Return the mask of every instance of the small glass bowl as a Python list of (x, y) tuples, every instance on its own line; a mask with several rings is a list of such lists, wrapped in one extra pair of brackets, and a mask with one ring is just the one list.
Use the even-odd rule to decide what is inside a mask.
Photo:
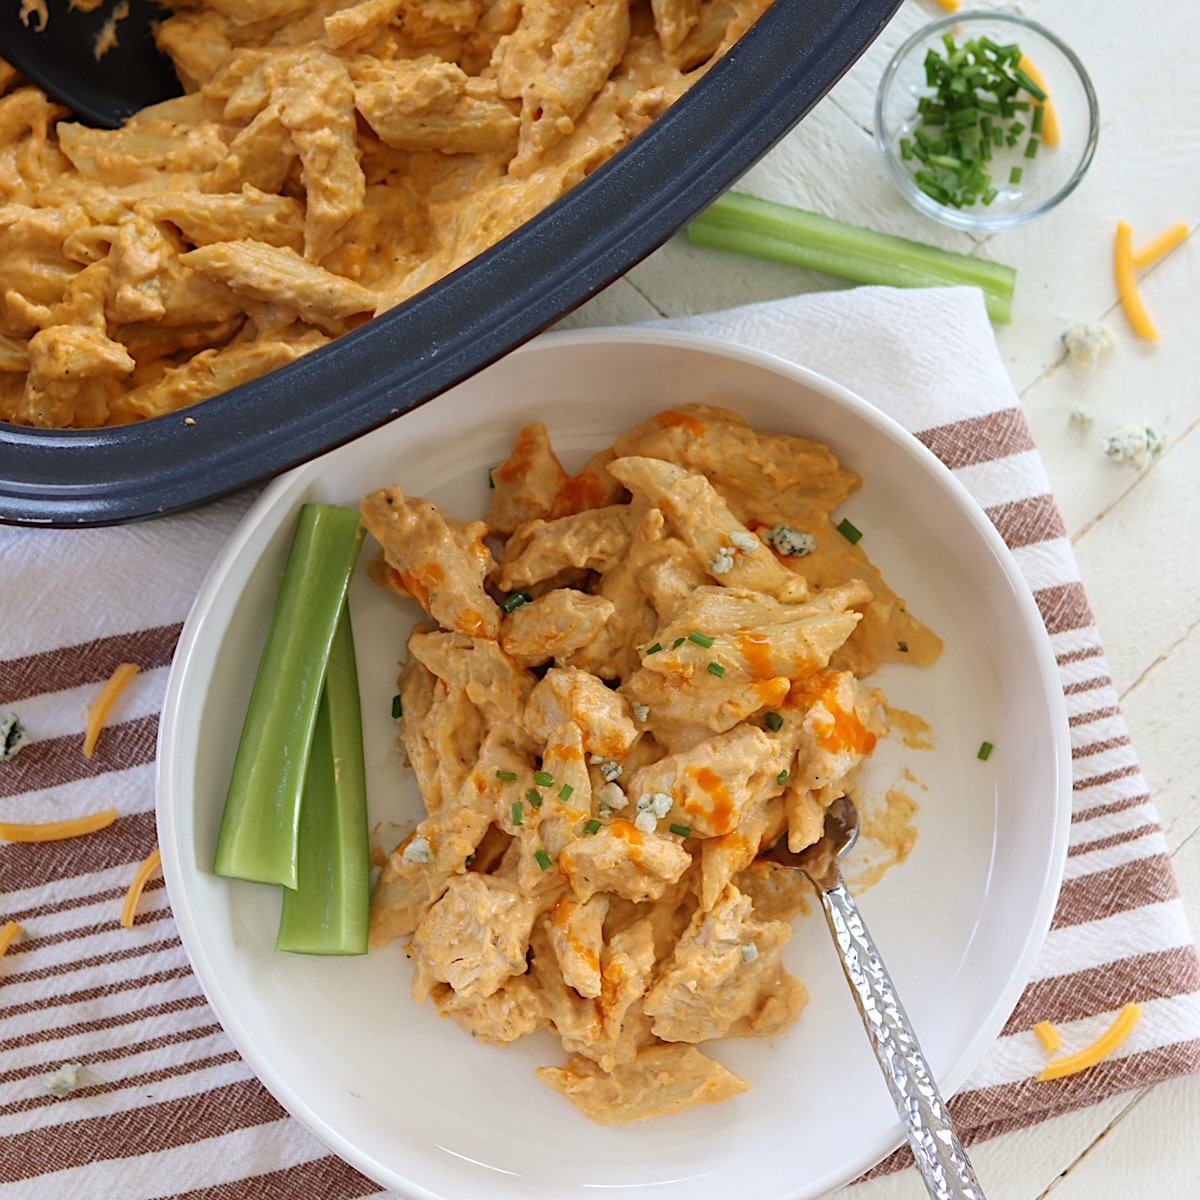
[[(914, 207), (945, 224), (975, 232), (989, 232), (1011, 227), (1051, 210), (1077, 187), (1093, 158), (1099, 131), (1098, 102), (1089, 75), (1074, 52), (1046, 28), (1021, 16), (998, 12), (977, 11), (953, 14), (924, 26), (898, 49), (885, 70), (877, 94), (875, 110), (875, 139), (899, 188)], [(917, 100), (934, 91), (926, 85), (924, 62), (930, 47), (944, 53), (943, 36), (949, 32), (957, 41), (984, 36), (1001, 45), (1016, 43), (1041, 74), (1058, 119), (1061, 136), (1057, 146), (1041, 145), (1035, 159), (1024, 158), (1024, 148), (1029, 135), (1029, 114), (1018, 114), (1026, 129), (1016, 147), (998, 149), (987, 167), (998, 195), (986, 207), (981, 200), (960, 209), (942, 203), (922, 191), (913, 177), (922, 164), (915, 157), (907, 161), (901, 155), (900, 138), (911, 138), (918, 121)], [(1008, 181), (1013, 165), (1023, 168), (1019, 184)]]

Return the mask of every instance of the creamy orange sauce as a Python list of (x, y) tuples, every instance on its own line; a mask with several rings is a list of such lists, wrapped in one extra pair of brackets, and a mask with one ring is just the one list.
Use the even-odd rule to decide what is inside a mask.
[(934, 749), (934, 735), (931, 726), (917, 714), (889, 705), (883, 704), (885, 719), (889, 733), (896, 733), (904, 745), (912, 749), (925, 750)]

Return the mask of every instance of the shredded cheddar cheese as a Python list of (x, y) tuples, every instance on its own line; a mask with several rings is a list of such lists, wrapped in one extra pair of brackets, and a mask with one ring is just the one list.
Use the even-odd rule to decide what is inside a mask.
[(0, 822), (0, 839), (16, 842), (39, 842), (59, 840), (83, 835), (98, 831), (113, 823), (117, 815), (115, 807), (72, 819), (53, 822), (32, 824)]
[(1062, 1038), (1055, 1026), (1050, 1021), (1041, 1021), (1032, 1027), (1044, 1047), (1049, 1052), (1053, 1052), (1062, 1046)]
[(86, 758), (91, 757), (105, 717), (120, 694), (139, 669), (137, 665), (125, 662), (118, 665), (89, 709), (83, 746), (83, 753)]
[(125, 896), (119, 921), (120, 925), (125, 928), (132, 928), (136, 905), (149, 878), (161, 863), (161, 850), (157, 847), (139, 864)]
[(942, 8), (949, 12), (956, 12), (959, 8), (959, 0), (938, 0), (938, 2)]
[(1189, 233), (1189, 226), (1183, 222), (1176, 222), (1141, 247), (1133, 250), (1131, 256), (1133, 266), (1145, 267), (1186, 239)]
[(0, 958), (4, 955), (10, 945), (19, 937), (22, 932), (21, 926), (12, 920), (8, 920), (0, 929)]
[(1061, 139), (1061, 133), (1055, 109), (1044, 78), (1027, 56), (1022, 55), (1018, 65), (1046, 95), (1046, 100), (1042, 104), (1042, 122), (1041, 135), (1043, 144), (1048, 147), (1057, 146)]
[(1097, 1039), (1079, 1051), (1051, 1060), (1037, 1077), (1039, 1081), (1052, 1080), (1076, 1073), (1094, 1065), (1108, 1056), (1129, 1034), (1140, 1015), (1140, 1008), (1137, 1004), (1131, 1003), (1124, 1006), (1110, 1027)]
[(1145, 308), (1139, 295), (1133, 271), (1132, 250), (1132, 229), (1128, 222), (1118, 220), (1114, 246), (1114, 267), (1117, 287), (1120, 299), (1127, 316), (1136, 333), (1143, 338), (1154, 341), (1159, 340), (1159, 335)]

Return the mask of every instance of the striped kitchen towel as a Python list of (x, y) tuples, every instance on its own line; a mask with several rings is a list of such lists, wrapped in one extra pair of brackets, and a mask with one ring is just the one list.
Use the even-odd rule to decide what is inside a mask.
[[(298, 1196), (336, 1200), (385, 1195), (290, 1119), (243, 1063), (220, 1027), (187, 963), (160, 880), (152, 880), (130, 931), (117, 926), (121, 901), (136, 866), (155, 846), (153, 760), (157, 723), (173, 646), (205, 573), (250, 500), (242, 496), (191, 513), (131, 527), (85, 531), (0, 529), (0, 718), (18, 711), (31, 739), (17, 757), (0, 764), (0, 821), (44, 821), (115, 806), (117, 822), (89, 837), (39, 845), (0, 842), (0, 925), (14, 920), (24, 932), (0, 959), (0, 1200), (120, 1195), (123, 1200), (281, 1200)], [(1200, 1066), (1200, 972), (1161, 831), (1124, 724), (1073, 556), (1044, 471), (995, 346), (978, 293), (964, 289), (897, 292), (865, 288), (804, 297), (669, 323), (780, 354), (836, 379), (901, 421), (948, 464), (990, 515), (1018, 559), (1051, 634), (1070, 711), (1074, 753), (1074, 825), (1062, 899), (1032, 980), (1005, 1030), (952, 1105), (968, 1142)], [(1046, 1055), (1028, 1028), (1034, 1020), (1052, 1019), (1073, 1046), (1091, 1040), (1127, 1000), (1142, 1004), (1142, 1019), (1113, 1057), (1083, 1073), (1051, 1083), (1033, 1083)], [(116, 664), (126, 660), (142, 668), (117, 703), (91, 759), (79, 753), (86, 708)], [(67, 1063), (78, 1065), (77, 1088), (61, 1099), (47, 1091), (43, 1077)], [(899, 1152), (875, 1170), (905, 1165)]]

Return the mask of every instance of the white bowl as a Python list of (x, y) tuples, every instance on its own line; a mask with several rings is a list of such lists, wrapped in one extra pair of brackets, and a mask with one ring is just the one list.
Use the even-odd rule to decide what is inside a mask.
[[(165, 876), (184, 945), (217, 1015), (242, 1054), (281, 1103), (336, 1153), (402, 1197), (466, 1200), (575, 1200), (614, 1187), (627, 1200), (809, 1197), (849, 1180), (900, 1143), (901, 1130), (819, 915), (799, 918), (786, 960), (813, 995), (793, 1029), (772, 1040), (728, 1040), (704, 1048), (752, 1083), (744, 1096), (653, 1122), (600, 1129), (536, 1079), (533, 1067), (563, 1060), (557, 1042), (544, 1033), (503, 1048), (483, 1046), (408, 997), (409, 965), (398, 942), (358, 959), (317, 959), (274, 952), (279, 892), (212, 876), (210, 866), (239, 728), (299, 505), (311, 499), (355, 505), (365, 490), (394, 481), (467, 517), (486, 511), (488, 468), (504, 459), (521, 424), (543, 419), (568, 469), (649, 414), (688, 401), (736, 406), (756, 426), (825, 440), (866, 483), (841, 509), (865, 534), (863, 544), (889, 581), (946, 641), (943, 657), (931, 668), (885, 667), (876, 678), (892, 704), (922, 714), (936, 731), (936, 749), (921, 752), (884, 740), (864, 780), (864, 795), (882, 795), (906, 766), (921, 780), (918, 840), (911, 856), (861, 897), (862, 907), (944, 1090), (957, 1090), (999, 1031), (1021, 992), (1049, 923), (1061, 876), (1069, 818), (1070, 756), (1064, 703), (1049, 642), (1028, 590), (993, 527), (948, 470), (898, 425), (834, 384), (765, 354), (675, 334), (625, 330), (556, 334), (521, 349), (438, 400), (275, 481), (252, 507), (214, 566), (185, 625), (170, 680), (158, 747), (158, 821)], [(372, 586), (360, 569), (350, 590), (363, 700), (371, 821), (411, 826), (421, 809), (396, 747), (389, 707), (414, 608)], [(987, 763), (975, 756), (984, 739), (996, 746)]]

